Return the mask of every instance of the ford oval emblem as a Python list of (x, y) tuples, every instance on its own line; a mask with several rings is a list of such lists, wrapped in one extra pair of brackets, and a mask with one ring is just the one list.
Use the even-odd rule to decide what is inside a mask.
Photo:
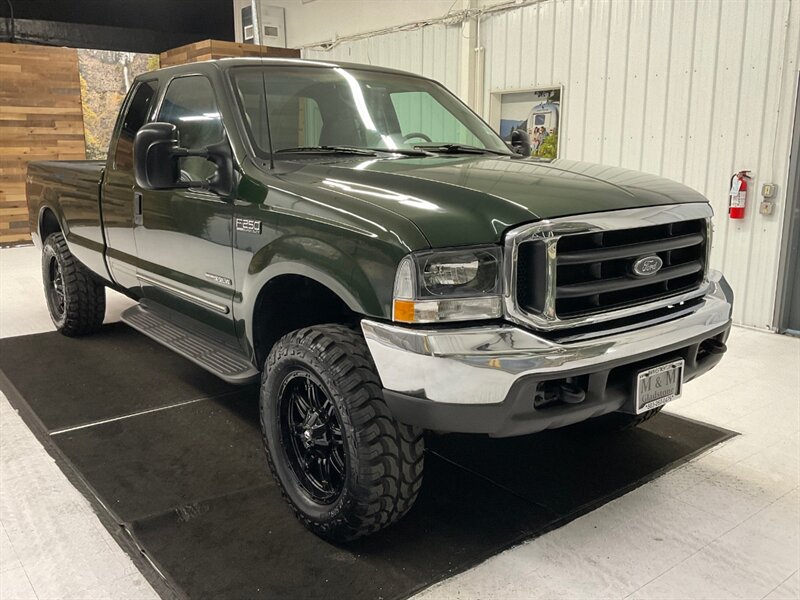
[(654, 275), (660, 270), (663, 265), (662, 259), (656, 255), (640, 257), (632, 264), (631, 268), (634, 275), (638, 277), (646, 277)]

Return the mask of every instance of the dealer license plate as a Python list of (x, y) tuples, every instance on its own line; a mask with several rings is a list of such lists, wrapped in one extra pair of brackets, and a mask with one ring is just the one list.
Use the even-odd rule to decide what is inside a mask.
[(661, 406), (681, 396), (682, 391), (684, 368), (684, 359), (675, 361), (639, 372), (636, 381), (636, 413), (639, 414)]

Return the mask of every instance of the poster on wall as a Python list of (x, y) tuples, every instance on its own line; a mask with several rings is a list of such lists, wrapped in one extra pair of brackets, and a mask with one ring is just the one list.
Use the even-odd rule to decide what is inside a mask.
[(516, 129), (526, 130), (531, 140), (532, 156), (544, 159), (554, 159), (558, 157), (558, 140), (561, 109), (561, 88), (548, 88), (531, 91), (505, 93), (501, 95), (500, 118), (499, 130), (503, 140), (510, 141), (512, 132)]
[(87, 159), (105, 159), (111, 134), (123, 99), (135, 77), (142, 73), (159, 68), (159, 55), (85, 49), (79, 49), (77, 53), (80, 78), (82, 107)]

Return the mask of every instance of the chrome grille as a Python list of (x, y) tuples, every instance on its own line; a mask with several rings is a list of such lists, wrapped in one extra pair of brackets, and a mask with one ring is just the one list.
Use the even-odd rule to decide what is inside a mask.
[[(710, 238), (710, 206), (703, 204), (683, 204), (672, 206), (630, 210), (545, 221), (512, 231), (507, 238), (507, 256), (513, 257), (506, 273), (509, 278), (506, 303), (510, 317), (548, 329), (595, 322), (643, 312), (702, 295), (704, 287)], [(632, 271), (633, 264), (643, 257), (658, 257), (663, 265), (656, 273), (645, 276)]]
[[(557, 242), (556, 313), (559, 317), (580, 315), (647, 301), (696, 287), (702, 282), (705, 264), (705, 220), (692, 220), (649, 227), (564, 236)], [(655, 274), (644, 277), (636, 276), (631, 270), (631, 264), (640, 257), (659, 256), (663, 265)]]

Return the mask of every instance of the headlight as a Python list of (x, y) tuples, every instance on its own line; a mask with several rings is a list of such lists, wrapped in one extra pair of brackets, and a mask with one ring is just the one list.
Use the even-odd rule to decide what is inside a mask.
[(401, 261), (397, 271), (394, 288), (393, 319), (400, 322), (419, 323), (498, 318), (502, 316), (502, 283), (501, 279), (502, 249), (497, 246), (482, 246), (482, 247), (424, 251), (410, 254)]

